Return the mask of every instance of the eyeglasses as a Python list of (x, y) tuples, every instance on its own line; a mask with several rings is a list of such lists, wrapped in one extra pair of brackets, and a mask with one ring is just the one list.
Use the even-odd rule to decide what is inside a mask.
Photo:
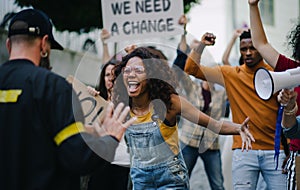
[(129, 75), (133, 70), (135, 74), (143, 74), (145, 72), (145, 68), (143, 66), (139, 65), (134, 65), (136, 66), (127, 66), (122, 69), (122, 71), (124, 75)]

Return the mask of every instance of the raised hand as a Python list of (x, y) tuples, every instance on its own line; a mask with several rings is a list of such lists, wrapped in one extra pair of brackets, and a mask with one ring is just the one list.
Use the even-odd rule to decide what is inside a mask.
[(216, 36), (212, 33), (207, 32), (202, 36), (201, 41), (202, 43), (206, 45), (213, 45), (215, 44)]
[(90, 86), (87, 86), (87, 90), (89, 93), (90, 94), (93, 96), (95, 96), (100, 95), (100, 91), (94, 90), (96, 89)]
[(295, 102), (297, 97), (297, 92), (293, 91), (295, 90), (286, 89), (282, 89), (279, 94), (278, 93), (277, 99), (280, 104), (284, 106), (289, 110), (290, 110), (295, 106)]
[(186, 15), (183, 15), (179, 18), (178, 23), (180, 25), (184, 25), (184, 27), (187, 23), (187, 19)]
[(110, 38), (110, 34), (108, 30), (106, 29), (102, 29), (100, 36), (103, 43), (106, 41), (104, 40), (108, 40), (106, 39)]
[(248, 123), (250, 119), (249, 118), (248, 116), (240, 126), (240, 132), (239, 132), (242, 139), (242, 151), (244, 151), (244, 149), (249, 150), (249, 148), (252, 149), (252, 147), (251, 142), (255, 142), (255, 140), (253, 136), (250, 132), (249, 130), (249, 126)]
[(235, 30), (233, 36), (234, 34), (235, 39), (236, 38), (240, 37), (243, 32), (245, 31), (249, 31), (249, 28), (244, 28), (246, 27), (242, 28), (239, 28)]
[(118, 104), (116, 108), (114, 109), (113, 110), (114, 105), (110, 102), (107, 107), (106, 110), (106, 114), (104, 117), (103, 121), (102, 121), (95, 123), (94, 128), (97, 133), (99, 136), (108, 135), (114, 136), (116, 138), (120, 141), (126, 129), (137, 119), (134, 117), (126, 121), (125, 120), (130, 110), (129, 105), (124, 108), (124, 104), (122, 103)]
[(137, 48), (137, 45), (133, 44), (126, 46), (125, 49), (124, 49), (127, 54), (131, 53), (131, 52)]
[(259, 1), (260, 0), (248, 0), (248, 4), (251, 5), (257, 5)]

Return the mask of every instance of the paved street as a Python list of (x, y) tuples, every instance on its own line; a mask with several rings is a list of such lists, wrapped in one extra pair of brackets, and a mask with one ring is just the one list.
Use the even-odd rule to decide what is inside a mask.
[[(226, 190), (230, 190), (231, 188), (231, 154), (232, 154), (231, 150), (232, 140), (232, 136), (220, 136), (219, 139), (220, 146), (221, 150), (222, 160), (222, 166), (224, 181), (224, 186)], [(191, 189), (189, 190), (209, 190), (211, 189), (209, 185), (208, 179), (205, 172), (204, 167), (202, 160), (199, 157), (196, 165), (191, 176), (190, 183)]]
[(191, 188), (190, 190), (209, 190), (210, 188), (209, 184), (208, 179), (204, 170), (204, 167), (201, 159), (198, 158), (197, 164), (196, 165), (191, 176), (190, 182)]

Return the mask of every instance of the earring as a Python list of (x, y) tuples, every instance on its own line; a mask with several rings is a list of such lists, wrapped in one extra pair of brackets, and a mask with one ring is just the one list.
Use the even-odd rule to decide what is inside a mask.
[(42, 58), (46, 58), (48, 55), (48, 53), (46, 51), (44, 54), (42, 50), (40, 53), (40, 54)]

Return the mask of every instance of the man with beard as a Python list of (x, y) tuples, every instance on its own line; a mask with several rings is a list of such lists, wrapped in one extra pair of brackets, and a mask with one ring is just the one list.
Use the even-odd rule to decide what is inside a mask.
[[(251, 37), (250, 31), (244, 31), (240, 37), (240, 51), (244, 64), (239, 66), (230, 66), (226, 65), (222, 66), (209, 67), (205, 66), (200, 63), (202, 53), (206, 45), (214, 45), (215, 37), (212, 33), (207, 33), (202, 36), (200, 44), (190, 53), (185, 66), (185, 72), (198, 78), (219, 84), (225, 88), (231, 107), (233, 122), (238, 123), (242, 122), (244, 117), (249, 116), (249, 129), (255, 138), (255, 142), (253, 143), (252, 150), (245, 152), (241, 152), (241, 138), (234, 135), (232, 148), (233, 150), (232, 169), (233, 189), (256, 189), (258, 179), (261, 172), (267, 185), (267, 189), (281, 190), (286, 188), (286, 180), (284, 175), (281, 170), (276, 170), (276, 158), (274, 161), (274, 141), (276, 126), (276, 121), (278, 108), (277, 97), (275, 94), (267, 101), (261, 99), (255, 92), (253, 81), (255, 71), (261, 67), (272, 70), (271, 66), (264, 62), (259, 52), (254, 48)], [(280, 145), (280, 151), (278, 163), (283, 163), (285, 157), (283, 145)]]
[(113, 104), (108, 105), (105, 118), (102, 122), (98, 122), (94, 125), (95, 133), (89, 134), (83, 124), (84, 119), (80, 103), (71, 86), (64, 78), (50, 71), (49, 57), (51, 49), (64, 49), (54, 38), (52, 32), (52, 23), (46, 14), (38, 10), (32, 9), (26, 9), (16, 14), (12, 19), (9, 25), (8, 37), (6, 44), (9, 54), (9, 60), (0, 66), (0, 178), (1, 188), (13, 190), (24, 189), (40, 189), (47, 190), (60, 189), (64, 190), (71, 189), (80, 189), (80, 175), (85, 174), (100, 166), (107, 160), (113, 161), (116, 148), (127, 127), (132, 124), (134, 119), (123, 123), (129, 111), (129, 107), (124, 108), (124, 104), (119, 104), (113, 112)]

